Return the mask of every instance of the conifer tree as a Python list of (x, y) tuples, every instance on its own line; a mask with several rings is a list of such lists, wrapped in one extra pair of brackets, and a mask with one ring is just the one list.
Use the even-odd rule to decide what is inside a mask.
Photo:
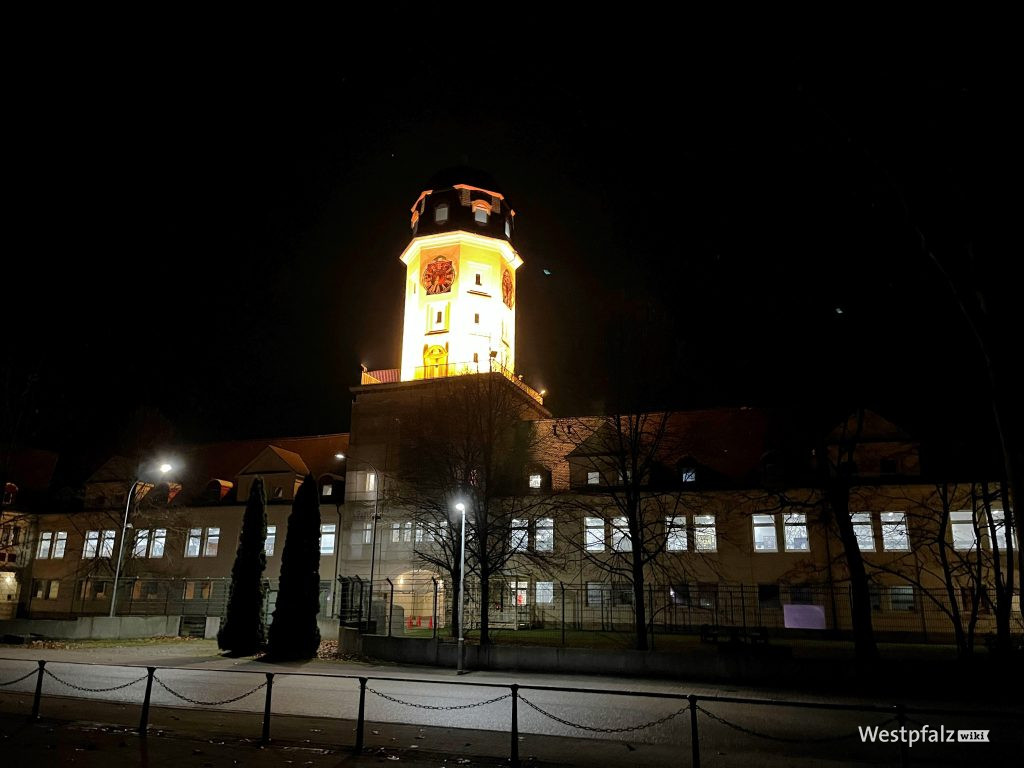
[(267, 534), (266, 497), (262, 478), (258, 477), (253, 480), (243, 519), (235, 561), (233, 566), (227, 610), (224, 623), (217, 635), (218, 646), (237, 655), (251, 655), (264, 647), (266, 640), (266, 628), (263, 614), (266, 591), (263, 575), (266, 566), (265, 543)]
[(268, 653), (273, 659), (307, 659), (315, 656), (319, 648), (320, 636), (317, 621), (319, 606), (320, 513), (317, 484), (312, 475), (307, 476), (296, 494), (288, 521), (286, 538), (282, 556), (279, 589), (272, 623), (269, 633)]

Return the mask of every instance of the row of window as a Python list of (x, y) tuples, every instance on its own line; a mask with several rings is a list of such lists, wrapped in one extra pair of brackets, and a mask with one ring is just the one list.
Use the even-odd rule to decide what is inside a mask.
[[(104, 600), (110, 598), (112, 580), (104, 580), (86, 579), (79, 583), (78, 598), (82, 600)], [(137, 580), (132, 587), (131, 600), (166, 599), (170, 596), (165, 589), (164, 595), (160, 593), (160, 584), (168, 584), (168, 582)], [(212, 593), (212, 580), (187, 580), (182, 583), (181, 600), (208, 600)], [(45, 600), (56, 600), (59, 596), (61, 583), (59, 579), (34, 579), (32, 592), (34, 599)]]
[[(219, 554), (220, 527), (189, 528), (183, 555), (188, 558), (205, 557), (215, 557)], [(134, 558), (163, 558), (166, 552), (167, 528), (137, 529), (131, 554)], [(82, 559), (113, 558), (117, 531), (113, 529), (85, 531)], [(61, 559), (65, 556), (68, 537), (68, 531), (45, 531), (40, 533), (36, 556), (39, 559)], [(337, 525), (324, 523), (321, 527), (320, 554), (333, 554), (335, 550)], [(276, 548), (276, 525), (268, 525), (264, 549), (267, 556), (273, 556)]]
[[(684, 484), (691, 484), (696, 483), (697, 477), (696, 469), (687, 466), (679, 468), (679, 481)], [(586, 486), (597, 486), (604, 485), (606, 481), (602, 472), (597, 470), (587, 470), (586, 475)], [(544, 485), (544, 473), (535, 472), (528, 475), (528, 484), (531, 489), (541, 489)], [(632, 469), (626, 469), (624, 473), (620, 471), (616, 472), (617, 485), (624, 485), (632, 480)], [(553, 430), (557, 430), (557, 425), (553, 425)]]
[[(486, 225), (492, 212), (491, 205), (483, 200), (477, 200), (472, 203), (473, 216), (476, 223), (482, 225)], [(450, 214), (450, 207), (448, 203), (439, 203), (434, 208), (434, 222), (438, 224), (444, 224), (448, 222)], [(505, 235), (509, 238), (511, 231), (511, 223), (510, 219), (506, 218), (505, 223)], [(416, 218), (414, 218), (414, 229), (415, 227)]]

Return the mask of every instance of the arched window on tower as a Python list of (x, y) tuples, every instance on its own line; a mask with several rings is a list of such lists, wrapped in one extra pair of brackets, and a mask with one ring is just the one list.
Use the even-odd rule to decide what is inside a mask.
[(488, 202), (481, 200), (475, 200), (472, 204), (474, 219), (477, 224), (486, 225), (488, 222), (491, 211), (491, 207)]
[(447, 358), (448, 354), (445, 347), (439, 345), (435, 345), (427, 348), (424, 354), (424, 378), (435, 378), (447, 376)]
[(435, 223), (442, 224), (447, 222), (449, 217), (449, 207), (447, 203), (439, 203), (434, 210), (434, 219)]

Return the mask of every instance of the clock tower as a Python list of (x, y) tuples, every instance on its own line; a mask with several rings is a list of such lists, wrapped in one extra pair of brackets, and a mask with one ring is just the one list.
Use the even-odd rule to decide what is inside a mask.
[(400, 257), (407, 269), (405, 292), (404, 323), (400, 380), (405, 381), (482, 372), (500, 371), (511, 377), (515, 370), (516, 270), (524, 263), (512, 244), (515, 213), (492, 180), (476, 170), (454, 169), (436, 175), (411, 207), (412, 240)]

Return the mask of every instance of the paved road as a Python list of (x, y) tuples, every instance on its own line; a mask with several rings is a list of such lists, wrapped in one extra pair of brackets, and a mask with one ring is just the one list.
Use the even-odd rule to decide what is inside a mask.
[[(117, 666), (109, 663), (69, 664), (70, 653), (3, 649), (2, 655), (21, 659), (0, 659), (0, 684), (34, 670), (34, 658), (47, 657), (43, 710), (48, 696), (71, 696), (130, 704), (134, 711), (144, 697), (146, 664), (159, 666), (152, 696), (153, 706), (207, 708), (183, 699), (211, 702), (239, 697), (265, 681), (265, 672), (274, 670), (273, 713), (356, 720), (358, 711), (359, 681), (346, 675), (372, 677), (366, 699), (366, 719), (371, 722), (509, 732), (511, 717), (508, 683), (639, 692), (723, 694), (766, 698), (749, 689), (730, 693), (718, 686), (684, 687), (676, 681), (647, 681), (545, 675), (478, 672), (459, 678), (450, 670), (314, 663), (276, 667), (255, 661), (162, 656), (141, 660), (125, 656), (125, 661), (139, 666)], [(756, 762), (765, 751), (806, 759), (849, 764), (899, 764), (899, 748), (892, 744), (861, 744), (857, 726), (877, 725), (891, 719), (886, 713), (847, 712), (707, 702), (699, 718), (701, 749), (705, 765), (725, 764), (744, 754)], [(690, 755), (690, 713), (669, 717), (687, 705), (684, 701), (635, 696), (525, 689), (520, 691), (519, 730), (523, 734), (609, 740), (609, 749), (620, 749), (625, 745), (659, 745), (680, 756)], [(931, 761), (1002, 764), (1002, 758), (1019, 752), (1023, 745), (1020, 723), (1007, 716), (994, 723), (992, 717), (923, 715), (915, 718), (934, 727), (992, 729), (996, 744), (917, 745), (913, 749), (914, 765)], [(258, 690), (250, 696), (208, 708), (261, 714), (265, 690)], [(664, 722), (624, 734), (582, 730), (537, 712), (527, 701), (565, 721), (594, 728), (619, 729), (667, 718)], [(34, 674), (22, 682), (2, 687), (0, 691), (32, 693), (35, 683)], [(799, 696), (801, 700), (827, 703), (826, 697)], [(505, 697), (488, 705), (472, 706), (497, 697)], [(748, 731), (771, 735), (771, 740), (759, 738)], [(115, 690), (85, 692), (82, 688)]]

